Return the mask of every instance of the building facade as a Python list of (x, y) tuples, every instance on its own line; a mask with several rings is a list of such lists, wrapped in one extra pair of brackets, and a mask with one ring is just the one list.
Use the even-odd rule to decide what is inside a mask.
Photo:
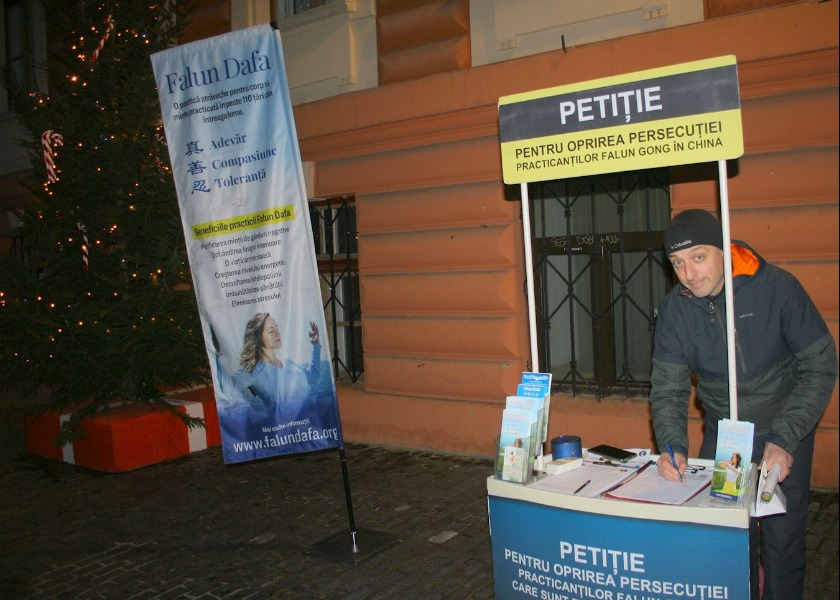
[[(194, 13), (184, 42), (275, 19), (283, 37), (300, 146), (315, 203), (350, 202), (353, 211), (354, 239), (348, 252), (358, 305), (352, 324), (361, 337), (348, 349), (345, 338), (333, 333), (335, 353), (356, 352), (352, 377), (339, 376), (338, 395), (346, 440), (485, 456), (492, 454), (506, 396), (513, 393), (522, 371), (532, 370), (521, 203), (517, 189), (502, 182), (497, 105), (502, 96), (725, 55), (737, 57), (745, 147), (745, 155), (729, 164), (728, 182), (732, 238), (746, 240), (769, 260), (798, 276), (838, 338), (838, 2), (689, 2), (665, 1), (653, 7), (625, 0), (593, 4), (542, 0), (346, 0), (320, 2), (204, 1)], [(552, 397), (549, 434), (578, 434), (586, 445), (605, 443), (625, 447), (654, 447), (643, 377), (612, 377), (625, 362), (642, 374), (651, 340), (631, 333), (617, 314), (573, 334), (566, 325), (547, 325), (550, 301), (541, 303), (540, 352), (559, 385)], [(691, 207), (718, 211), (718, 182), (713, 164), (670, 168), (663, 174), (665, 194), (647, 230), (655, 237), (671, 214)], [(836, 388), (818, 429), (813, 485), (838, 487), (838, 393)], [(692, 401), (690, 428), (693, 451), (700, 447), (701, 418)], [(6, 170), (4, 208), (22, 199), (13, 192), (14, 170)], [(593, 305), (594, 278), (571, 298)], [(534, 215), (547, 221), (560, 212)], [(652, 292), (650, 307), (665, 290)], [(544, 281), (543, 300), (552, 293)], [(599, 207), (609, 194), (597, 195)]]

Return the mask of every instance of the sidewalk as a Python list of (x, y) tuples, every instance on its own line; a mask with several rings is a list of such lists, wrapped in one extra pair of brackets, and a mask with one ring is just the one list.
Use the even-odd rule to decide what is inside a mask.
[[(363, 548), (365, 531), (390, 533), (393, 544), (357, 562), (330, 560), (310, 553), (314, 544), (338, 534), (349, 531), (339, 456), (335, 450), (225, 466), (217, 447), (178, 460), (122, 474), (103, 474), (25, 454), (20, 410), (0, 401), (0, 598), (19, 599), (237, 598), (352, 599), (489, 599), (494, 597), (485, 481), (491, 470), (490, 461), (354, 444), (346, 448), (355, 520)], [(838, 598), (838, 495), (836, 491), (812, 493), (808, 540), (807, 600)]]

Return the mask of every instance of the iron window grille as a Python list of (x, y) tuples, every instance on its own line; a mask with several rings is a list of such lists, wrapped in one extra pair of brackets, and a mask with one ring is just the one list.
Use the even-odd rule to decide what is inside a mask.
[(629, 397), (649, 394), (654, 322), (659, 303), (673, 283), (663, 255), (663, 231), (671, 213), (668, 170), (651, 170), (535, 183), (530, 185), (537, 329), (541, 372), (551, 372), (555, 390), (577, 394), (588, 393), (600, 398), (610, 395)]
[(309, 206), (323, 302), (332, 351), (331, 359), (335, 378), (339, 380), (348, 380), (354, 383), (362, 377), (364, 371), (358, 262), (358, 254), (355, 201), (352, 195), (320, 200), (310, 200)]

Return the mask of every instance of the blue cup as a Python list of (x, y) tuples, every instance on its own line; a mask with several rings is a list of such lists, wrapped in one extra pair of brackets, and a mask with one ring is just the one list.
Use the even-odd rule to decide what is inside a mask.
[(555, 460), (565, 458), (578, 458), (582, 457), (582, 451), (581, 438), (578, 436), (565, 435), (556, 437), (551, 440), (552, 452), (552, 459)]

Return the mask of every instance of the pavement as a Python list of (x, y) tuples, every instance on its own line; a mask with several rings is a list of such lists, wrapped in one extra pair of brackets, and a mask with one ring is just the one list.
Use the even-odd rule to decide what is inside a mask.
[[(218, 447), (131, 472), (107, 474), (26, 454), (23, 432), (23, 407), (0, 399), (0, 599), (332, 599), (493, 599), (491, 547), (487, 514), (486, 479), (491, 473), (491, 460), (351, 443), (347, 444), (345, 454), (357, 543), (354, 554), (340, 455), (336, 450), (273, 458), (226, 467)], [(811, 495), (807, 542), (806, 600), (838, 599), (838, 490), (814, 490)]]

